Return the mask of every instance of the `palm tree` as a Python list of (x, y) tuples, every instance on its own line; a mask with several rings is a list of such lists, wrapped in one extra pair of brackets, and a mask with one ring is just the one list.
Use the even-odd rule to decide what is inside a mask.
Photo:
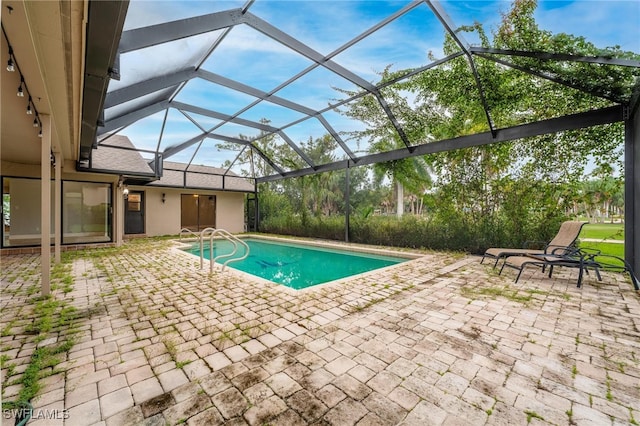
[[(402, 217), (404, 212), (404, 192), (405, 188), (411, 193), (421, 197), (425, 189), (431, 185), (431, 178), (429, 166), (423, 157), (408, 157), (408, 158), (380, 163), (376, 163), (373, 168), (376, 179), (380, 181), (386, 176), (391, 181), (395, 188), (396, 196), (396, 213), (398, 218)], [(404, 144), (395, 135), (389, 138), (382, 139), (372, 143), (370, 152), (383, 152), (404, 147)]]

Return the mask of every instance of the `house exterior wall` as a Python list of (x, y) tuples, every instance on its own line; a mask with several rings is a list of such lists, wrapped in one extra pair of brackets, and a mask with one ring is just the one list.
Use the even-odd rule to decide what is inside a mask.
[[(244, 193), (223, 191), (145, 186), (129, 186), (130, 191), (143, 191), (145, 195), (145, 235), (150, 236), (174, 235), (179, 233), (181, 228), (181, 194), (216, 195), (216, 227), (225, 229), (233, 233), (244, 232)], [(119, 176), (115, 175), (79, 172), (75, 171), (75, 161), (66, 161), (60, 178), (65, 181), (93, 182), (98, 183), (110, 183), (112, 187), (111, 201), (113, 214), (112, 221), (112, 240), (117, 243), (121, 241), (124, 233), (124, 197), (118, 185)], [(28, 165), (1, 161), (2, 177), (21, 178), (40, 178), (40, 165)], [(35, 200), (39, 200), (40, 194), (40, 184), (34, 180), (34, 187), (28, 191), (28, 196)], [(40, 219), (39, 209), (35, 209), (38, 214), (24, 215), (21, 219), (32, 221), (39, 227)], [(16, 218), (17, 229), (22, 223)], [(52, 222), (52, 234), (57, 224)], [(52, 200), (59, 195), (52, 194)]]
[(244, 194), (240, 193), (225, 192), (217, 195), (217, 227), (228, 231), (232, 233), (244, 232), (245, 228), (244, 217)]
[[(146, 205), (145, 218), (145, 225), (146, 235), (150, 236), (173, 235), (178, 234), (181, 228), (180, 225), (181, 216), (180, 205), (180, 197), (181, 191), (167, 188), (143, 188), (137, 188), (145, 192), (145, 201)], [(165, 203), (162, 202), (162, 194), (165, 193)]]
[[(145, 192), (145, 235), (150, 236), (173, 235), (180, 233), (181, 227), (181, 194), (187, 194), (216, 195), (216, 227), (224, 229), (232, 233), (244, 232), (244, 193), (189, 189), (142, 187), (129, 187), (132, 190)], [(162, 200), (162, 194), (166, 194), (164, 204)]]

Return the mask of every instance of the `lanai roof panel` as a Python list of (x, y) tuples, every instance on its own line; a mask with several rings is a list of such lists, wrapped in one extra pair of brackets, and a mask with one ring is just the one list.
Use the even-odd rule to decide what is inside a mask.
[[(308, 163), (303, 143), (329, 135), (338, 143), (335, 158), (351, 157), (356, 163), (357, 157), (368, 154), (369, 142), (351, 138), (351, 132), (362, 129), (365, 124), (335, 112), (355, 103), (348, 98), (363, 95), (377, 102), (396, 135), (408, 148), (432, 141), (410, 127), (414, 124), (403, 118), (399, 108), (415, 108), (421, 95), (404, 89), (401, 84), (389, 86), (380, 83), (380, 72), (390, 65), (392, 71), (410, 69), (417, 75), (432, 67), (450, 65), (431, 61), (443, 59), (442, 45), (447, 32), (458, 41), (459, 61), (480, 63), (487, 60), (534, 68), (539, 57), (528, 60), (511, 52), (489, 52), (478, 49), (480, 41), (476, 34), (463, 31), (462, 27), (480, 23), (490, 39), (510, 5), (502, 1), (288, 1), (150, 1), (132, 0), (130, 5), (120, 46), (119, 65), (120, 80), (112, 79), (106, 97), (105, 126), (98, 134), (116, 132), (129, 136), (136, 147), (147, 149), (156, 141), (158, 153), (170, 158), (204, 157), (208, 162), (220, 155), (220, 163), (229, 162), (228, 156), (216, 148), (211, 149), (210, 139), (216, 139), (223, 144), (239, 142), (238, 151), (248, 141), (257, 149), (257, 138), (272, 132), (275, 147), (290, 145)], [(627, 17), (640, 15), (639, 3), (612, 0), (600, 19), (584, 2), (541, 1), (535, 13), (540, 29), (582, 35), (600, 47), (617, 44), (623, 49), (639, 51), (637, 28)], [(482, 70), (478, 70), (469, 89), (470, 100), (486, 111), (488, 129), (492, 131), (510, 123), (494, 110), (495, 95), (483, 80)], [(171, 111), (169, 119), (149, 131), (154, 137), (139, 131), (138, 123), (154, 122), (164, 107)], [(560, 71), (548, 81), (561, 85), (569, 77), (560, 75), (561, 69), (580, 68), (573, 63), (562, 64), (558, 56), (550, 58)], [(562, 26), (562, 15), (570, 21), (589, 23), (575, 31)], [(390, 86), (406, 98), (406, 106), (392, 99)], [(187, 124), (196, 130), (187, 134), (177, 130)], [(210, 120), (205, 125), (199, 118), (188, 118), (196, 115)], [(276, 171), (289, 169), (274, 163)], [(538, 73), (549, 73), (549, 68), (541, 67)], [(211, 137), (197, 139), (200, 132), (204, 137), (208, 131)], [(393, 76), (402, 81), (403, 72)], [(628, 101), (628, 94), (616, 100)]]

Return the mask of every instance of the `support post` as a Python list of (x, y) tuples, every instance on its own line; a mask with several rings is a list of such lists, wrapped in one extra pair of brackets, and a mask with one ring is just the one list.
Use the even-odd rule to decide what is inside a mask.
[(49, 115), (41, 114), (42, 131), (41, 146), (41, 290), (42, 296), (48, 296), (50, 292), (51, 266), (51, 243), (50, 239), (51, 229), (51, 133), (51, 120)]
[(116, 247), (120, 247), (123, 243), (124, 225), (125, 205), (123, 187), (120, 183), (116, 187), (116, 194), (114, 202), (115, 221), (115, 241)]
[(254, 231), (257, 232), (259, 231), (260, 218), (259, 209), (259, 203), (258, 186), (257, 182), (254, 178), (254, 199), (255, 197), (254, 205), (255, 211), (254, 218), (254, 222), (255, 226)]
[(54, 170), (55, 174), (54, 208), (54, 232), (55, 238), (54, 243), (55, 263), (58, 264), (61, 262), (61, 243), (62, 233), (61, 210), (62, 189), (61, 178), (61, 167), (63, 159), (61, 153), (59, 152), (54, 153), (55, 162), (55, 166)]
[(347, 166), (345, 169), (345, 242), (349, 242), (350, 226), (350, 173), (349, 162), (347, 162)]
[(637, 275), (640, 271), (640, 231), (636, 228), (640, 222), (640, 147), (637, 142), (640, 141), (640, 108), (637, 108), (634, 114), (625, 121), (625, 224), (624, 228), (625, 242), (625, 259)]

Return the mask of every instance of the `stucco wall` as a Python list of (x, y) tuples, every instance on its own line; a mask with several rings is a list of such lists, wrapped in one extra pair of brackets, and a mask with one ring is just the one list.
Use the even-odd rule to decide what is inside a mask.
[[(145, 218), (145, 225), (146, 235), (150, 236), (154, 236), (176, 234), (180, 233), (180, 196), (181, 192), (170, 189), (148, 188), (138, 188), (145, 192), (145, 201), (146, 205)], [(166, 194), (164, 204), (162, 201), (162, 194)]]
[(217, 228), (221, 228), (233, 233), (244, 232), (244, 194), (240, 193), (225, 192), (217, 194)]
[[(148, 186), (129, 186), (129, 190), (143, 191), (145, 195), (145, 233), (149, 236), (172, 235), (179, 234), (181, 227), (181, 194), (216, 195), (216, 227), (228, 230), (233, 233), (244, 232), (244, 193), (171, 188), (159, 188)], [(111, 183), (113, 187), (112, 197), (114, 216), (113, 240), (117, 242), (123, 233), (124, 202), (121, 191), (117, 188), (118, 176), (114, 175), (75, 172), (75, 163), (67, 161), (64, 166), (61, 179), (68, 180)], [(2, 175), (13, 177), (39, 177), (40, 169), (39, 165), (27, 165), (11, 163), (2, 161)], [(39, 203), (39, 181), (33, 180), (37, 187), (23, 192), (28, 194), (29, 199)], [(34, 218), (23, 216), (29, 222), (36, 222), (39, 228), (39, 208), (33, 208)], [(19, 222), (16, 218), (16, 229), (21, 227)], [(163, 203), (161, 194), (165, 194)]]
[[(181, 194), (216, 195), (216, 227), (221, 228), (233, 233), (244, 232), (244, 193), (238, 193), (194, 190), (188, 189), (179, 189), (144, 187), (130, 187), (131, 190), (144, 191), (145, 195), (145, 232), (147, 236), (174, 235), (179, 233), (181, 228)], [(163, 203), (161, 194), (165, 194)]]

